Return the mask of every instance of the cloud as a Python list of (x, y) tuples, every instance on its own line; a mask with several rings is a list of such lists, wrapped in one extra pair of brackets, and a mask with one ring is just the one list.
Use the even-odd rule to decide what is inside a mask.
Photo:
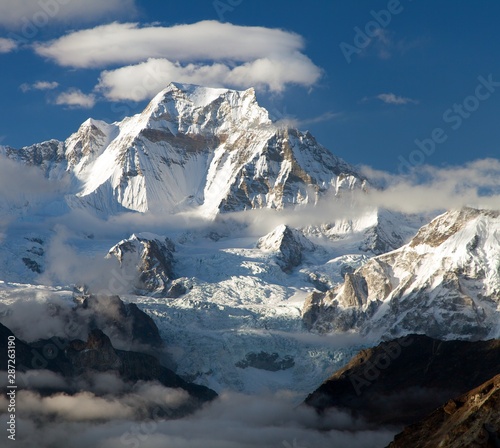
[(113, 101), (126, 100), (139, 101), (150, 98), (160, 91), (172, 81), (216, 87), (230, 86), (235, 88), (262, 87), (278, 92), (283, 90), (286, 84), (311, 85), (319, 78), (319, 72), (311, 72), (310, 62), (304, 55), (286, 59), (261, 59), (233, 68), (222, 63), (216, 63), (209, 65), (191, 63), (184, 66), (178, 63), (173, 63), (165, 59), (150, 59), (146, 62), (109, 71), (104, 71), (101, 75), (97, 90), (103, 93), (106, 98)]
[(332, 120), (342, 115), (341, 113), (336, 113), (329, 111), (315, 117), (299, 120), (299, 124), (303, 126), (303, 125), (314, 124)]
[(0, 26), (10, 29), (14, 29), (23, 27), (38, 28), (46, 25), (51, 22), (65, 23), (69, 21), (79, 22), (86, 22), (108, 17), (114, 18), (119, 17), (131, 17), (136, 11), (135, 0), (41, 0), (37, 1), (33, 0), (17, 0), (13, 2), (10, 0), (0, 0)]
[(391, 50), (393, 46), (393, 42), (388, 32), (380, 28), (375, 31), (373, 40), (374, 42), (374, 46), (376, 50), (377, 54), (380, 59), (389, 59), (391, 56)]
[(296, 228), (311, 226), (316, 226), (341, 220), (354, 220), (372, 213), (381, 208), (403, 213), (432, 215), (437, 212), (469, 206), (474, 208), (497, 209), (500, 202), (500, 161), (495, 159), (485, 159), (471, 162), (462, 166), (454, 166), (443, 168), (424, 165), (416, 167), (409, 174), (401, 175), (375, 170), (366, 166), (360, 168), (360, 172), (369, 179), (372, 184), (381, 188), (370, 187), (367, 191), (358, 190), (348, 194), (344, 194), (343, 198), (333, 197), (333, 193), (324, 195), (317, 204), (304, 205), (282, 210), (259, 209), (227, 214), (223, 217), (244, 224), (246, 234), (254, 236), (262, 236), (281, 224), (287, 224)]
[(412, 103), (413, 104), (418, 104), (418, 101), (413, 99), (396, 95), (393, 93), (382, 93), (376, 96), (375, 97), (375, 98), (387, 104), (398, 105), (403, 105)]
[(17, 47), (17, 43), (13, 40), (12, 39), (0, 38), (0, 54), (4, 53), (8, 53), (16, 49)]
[(64, 105), (68, 106), (72, 108), (79, 108), (88, 109), (93, 108), (96, 102), (96, 98), (94, 94), (85, 94), (79, 89), (74, 88), (69, 90), (58, 95), (55, 100), (55, 104), (60, 105)]
[(0, 191), (2, 192), (0, 202), (7, 202), (15, 205), (19, 205), (28, 201), (34, 201), (38, 198), (55, 193), (58, 189), (58, 186), (48, 181), (43, 175), (42, 171), (36, 167), (23, 165), (8, 158), (0, 151)]
[(65, 394), (58, 394), (46, 397), (42, 397), (32, 392), (22, 391), (18, 397), (19, 406), (25, 409), (29, 409), (29, 413), (38, 417), (46, 417), (63, 418), (67, 421), (91, 421), (114, 418), (118, 419), (125, 418), (129, 418), (134, 416), (134, 408), (121, 403), (118, 399), (104, 398), (98, 397), (89, 392), (83, 392), (73, 396)]
[[(38, 290), (35, 294), (33, 291), (25, 290), (23, 291), (18, 291), (18, 295), (12, 299), (9, 298), (8, 302), (0, 304), (0, 320), (2, 324), (6, 326), (17, 335), (16, 336), (28, 342), (32, 342), (44, 338), (58, 337), (68, 339), (85, 338), (88, 332), (88, 328), (78, 328), (78, 331), (74, 331), (74, 327), (68, 325), (64, 318), (70, 317), (70, 308), (69, 299), (64, 299), (48, 291), (42, 292)], [(56, 316), (56, 310), (60, 310), (61, 317)]]
[(80, 68), (101, 67), (115, 64), (136, 63), (151, 58), (162, 58), (183, 62), (197, 60), (216, 60), (249, 61), (265, 58), (271, 58), (277, 55), (292, 54), (301, 50), (305, 46), (302, 37), (294, 33), (262, 27), (248, 27), (210, 21), (203, 21), (198, 23), (168, 27), (151, 26), (141, 27), (136, 23), (114, 23), (72, 33), (48, 43), (38, 44), (36, 48), (37, 53), (56, 61), (59, 65)]
[(114, 23), (74, 32), (55, 40), (34, 45), (36, 53), (52, 60), (62, 66), (77, 68), (97, 68), (115, 66), (121, 67), (102, 72), (97, 89), (109, 99), (137, 101), (151, 97), (172, 81), (215, 86), (230, 86), (238, 88), (261, 87), (280, 92), (289, 84), (311, 86), (321, 77), (322, 71), (303, 53), (304, 39), (296, 33), (262, 27), (241, 26), (213, 21), (203, 21), (192, 24), (176, 25), (171, 27), (149, 26), (142, 27), (135, 23)]
[(287, 115), (286, 112), (282, 113), (278, 111), (273, 114), (278, 118), (273, 124), (277, 126), (292, 127), (299, 129), (304, 127), (308, 125), (320, 123), (327, 121), (330, 121), (342, 115), (342, 113), (336, 113), (329, 111), (314, 117), (301, 119), (291, 115)]
[(426, 165), (418, 166), (406, 175), (395, 175), (363, 167), (363, 173), (374, 182), (385, 186), (380, 190), (373, 190), (358, 199), (360, 204), (384, 207), (396, 211), (408, 213), (420, 213), (443, 210), (457, 209), (467, 206), (478, 208), (497, 209), (500, 202), (500, 185), (498, 181), (500, 177), (500, 161), (496, 159), (484, 159), (471, 162), (461, 166), (454, 166), (443, 168)]
[(20, 89), (25, 93), (31, 90), (51, 90), (55, 89), (59, 86), (59, 82), (38, 81), (32, 84), (25, 83), (21, 84)]
[[(182, 396), (176, 397), (178, 391), (157, 386), (145, 385), (145, 390), (136, 390), (119, 397), (104, 396), (98, 397), (86, 391), (72, 396), (63, 394), (46, 397), (22, 390), (17, 396), (19, 429), (15, 445), (23, 448), (31, 446), (34, 439), (41, 446), (64, 446), (68, 444), (75, 448), (94, 446), (102, 448), (116, 448), (126, 446), (146, 446), (152, 448), (170, 446), (180, 448), (251, 448), (257, 446), (264, 448), (285, 447), (309, 448), (314, 447), (350, 447), (365, 448), (388, 445), (397, 429), (387, 429), (371, 430), (345, 412), (333, 410), (319, 417), (313, 409), (303, 406), (296, 407), (293, 394), (283, 391), (265, 396), (250, 396), (234, 393), (224, 393), (220, 397), (191, 416), (170, 420), (159, 418), (137, 420), (145, 406), (159, 411), (173, 409), (184, 400)], [(6, 397), (0, 397), (0, 409), (7, 409)]]

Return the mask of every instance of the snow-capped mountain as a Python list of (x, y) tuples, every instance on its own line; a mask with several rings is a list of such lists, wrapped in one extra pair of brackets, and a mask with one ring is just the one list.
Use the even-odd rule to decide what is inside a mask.
[(415, 332), (441, 338), (474, 338), (497, 337), (500, 333), (498, 318), (500, 290), (500, 273), (499, 242), (500, 212), (465, 208), (461, 210), (447, 212), (420, 229), (416, 236), (406, 245), (397, 250), (373, 258), (353, 273), (346, 274), (344, 283), (324, 293), (315, 292), (310, 295), (303, 309), (304, 321), (308, 327), (321, 332), (356, 329), (366, 333), (400, 335)]
[(313, 243), (306, 238), (301, 232), (286, 225), (281, 224), (270, 233), (259, 239), (257, 244), (257, 248), (262, 250), (276, 253), (277, 263), (285, 273), (300, 265), (303, 259), (303, 251), (313, 251), (315, 247)]
[(40, 168), (45, 176), (51, 180), (59, 180), (66, 175), (67, 165), (65, 151), (65, 143), (53, 139), (48, 141), (36, 144), (19, 149), (15, 149), (10, 147), (0, 146), (0, 154), (8, 157), (13, 160), (21, 162), (29, 166), (35, 166)]
[[(89, 119), (66, 142), (51, 141), (18, 150), (0, 146), (0, 153), (20, 163), (38, 167), (47, 181), (66, 187), (46, 216), (32, 215), (27, 207), (20, 225), (7, 225), (0, 248), (0, 297), (6, 303), (36, 292), (40, 296), (69, 295), (73, 283), (86, 282), (78, 276), (102, 276), (91, 285), (136, 304), (155, 320), (180, 375), (216, 390), (258, 391), (283, 388), (309, 393), (365, 343), (377, 341), (381, 334), (402, 334), (415, 331), (438, 337), (480, 338), (495, 334), (498, 298), (495, 230), (500, 222), (494, 213), (479, 211), (451, 212), (418, 231), (429, 219), (425, 216), (412, 216), (375, 208), (343, 219), (328, 216), (342, 198), (355, 205), (355, 194), (371, 188), (361, 174), (318, 144), (310, 134), (274, 125), (265, 109), (258, 105), (254, 90), (239, 91), (172, 84), (154, 98), (142, 113), (113, 124)], [(369, 336), (341, 346), (327, 344), (314, 332), (331, 332), (353, 330)], [(95, 267), (81, 266), (78, 258), (101, 260)], [(270, 209), (265, 213), (223, 214), (250, 209)], [(79, 230), (57, 228), (60, 216), (68, 228), (78, 220)], [(325, 211), (318, 202), (323, 197), (335, 205)], [(307, 220), (318, 209), (325, 222)], [(261, 220), (253, 227), (249, 215), (273, 219)], [(282, 216), (300, 217), (292, 224)], [(124, 211), (134, 211), (124, 216), (114, 216)], [(273, 212), (288, 207), (285, 214)], [(298, 210), (292, 205), (308, 205)]]
[(111, 248), (106, 258), (114, 258), (119, 262), (120, 277), (125, 283), (125, 292), (133, 292), (137, 294), (151, 294), (166, 297), (178, 296), (185, 292), (183, 286), (172, 284), (172, 280), (175, 278), (174, 269), (174, 259), (175, 245), (170, 239), (147, 233), (142, 233), (121, 241)]
[(65, 142), (50, 141), (18, 150), (3, 148), (1, 152), (12, 158), (41, 167), (48, 178), (59, 179), (66, 174), (72, 179), (72, 194), (66, 198), (72, 207), (89, 207), (105, 215), (128, 210), (134, 211), (175, 212), (195, 209), (204, 216), (212, 217), (220, 212), (242, 210), (253, 208), (282, 208), (292, 204), (314, 204), (326, 191), (338, 195), (343, 191), (363, 188), (365, 180), (356, 170), (318, 144), (311, 134), (277, 126), (271, 121), (266, 110), (259, 106), (253, 89), (242, 91), (219, 89), (172, 83), (155, 97), (142, 113), (113, 124), (89, 119)]

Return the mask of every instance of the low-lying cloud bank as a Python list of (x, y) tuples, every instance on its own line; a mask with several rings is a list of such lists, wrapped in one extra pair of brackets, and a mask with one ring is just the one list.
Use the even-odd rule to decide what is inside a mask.
[[(93, 291), (99, 291), (103, 294), (122, 294), (129, 291), (129, 281), (122, 278), (116, 261), (104, 259), (107, 249), (136, 232), (150, 232), (172, 238), (188, 233), (195, 237), (206, 235), (212, 231), (222, 235), (258, 238), (272, 231), (277, 225), (286, 224), (296, 228), (319, 225), (344, 220), (356, 220), (372, 214), (378, 209), (429, 216), (451, 209), (456, 209), (466, 206), (490, 209), (499, 208), (500, 200), (500, 161), (493, 159), (478, 160), (462, 166), (439, 168), (425, 165), (406, 175), (395, 175), (363, 167), (363, 174), (373, 183), (365, 191), (346, 192), (341, 199), (328, 195), (320, 199), (320, 203), (281, 210), (262, 209), (223, 214), (214, 221), (208, 221), (193, 213), (182, 213), (174, 215), (147, 213), (126, 213), (102, 219), (85, 210), (71, 210), (58, 207), (55, 213), (44, 216), (44, 210), (50, 210), (51, 200), (61, 203), (64, 186), (48, 181), (35, 168), (25, 167), (6, 159), (0, 165), (0, 185), (5, 187), (4, 204), (0, 203), (0, 208), (23, 210), (25, 202), (32, 204), (29, 212), (40, 213), (40, 219), (27, 221), (9, 217), (4, 223), (0, 217), (0, 229), (3, 233), (3, 238), (9, 238), (9, 231), (16, 233), (31, 232), (45, 234), (44, 274), (38, 280), (47, 285), (65, 285), (77, 282), (89, 284)], [(97, 249), (90, 255), (87, 249), (94, 244)], [(84, 240), (86, 249), (82, 251), (78, 242)], [(43, 208), (33, 208), (36, 203), (49, 205)]]
[(383, 189), (371, 191), (359, 205), (372, 205), (406, 213), (423, 213), (438, 210), (460, 208), (466, 206), (481, 208), (498, 208), (500, 203), (500, 160), (490, 158), (473, 161), (461, 166), (452, 166), (441, 168), (429, 165), (415, 167), (408, 175), (397, 175), (375, 170), (368, 167), (363, 167), (364, 174), (375, 183), (382, 185)]
[[(120, 396), (95, 396), (88, 391), (73, 395), (61, 394), (45, 398), (36, 393), (21, 391), (18, 396), (18, 422), (16, 446), (23, 448), (31, 447), (34, 439), (39, 447), (70, 446), (74, 448), (117, 448), (121, 447), (174, 448), (274, 448), (278, 447), (309, 448), (377, 448), (385, 446), (399, 429), (369, 430), (360, 422), (343, 412), (333, 411), (321, 418), (310, 408), (293, 406), (293, 396), (286, 392), (260, 397), (229, 393), (223, 394), (215, 401), (191, 416), (180, 419), (168, 420), (161, 417), (141, 419), (145, 407), (156, 407), (159, 416), (163, 407), (170, 409), (183, 402), (176, 390), (143, 384), (135, 390)], [(6, 409), (7, 402), (3, 397), (0, 401), (0, 409)]]
[(338, 220), (354, 220), (380, 209), (409, 214), (422, 214), (426, 215), (464, 207), (495, 209), (500, 208), (500, 161), (495, 159), (484, 159), (471, 162), (462, 166), (453, 166), (442, 168), (431, 166), (420, 166), (407, 175), (399, 175), (375, 170), (369, 167), (362, 167), (362, 172), (372, 184), (364, 191), (355, 191), (348, 194), (344, 193), (343, 200), (330, 195), (321, 198), (319, 204), (300, 206), (279, 211), (266, 209), (253, 210), (233, 213), (226, 216), (248, 226), (254, 235), (263, 235), (282, 223), (295, 227), (302, 227), (334, 222)]

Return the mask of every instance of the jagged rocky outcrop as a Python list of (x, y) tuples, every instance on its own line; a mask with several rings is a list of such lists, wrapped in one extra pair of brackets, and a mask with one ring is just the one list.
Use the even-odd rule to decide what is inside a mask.
[(0, 146), (0, 152), (15, 160), (41, 167), (46, 175), (53, 180), (67, 177), (71, 187), (66, 199), (70, 206), (91, 208), (99, 214), (106, 215), (130, 210), (142, 212), (150, 211), (171, 213), (195, 209), (203, 215), (212, 217), (221, 212), (235, 211), (256, 208), (280, 208), (297, 204), (315, 204), (319, 198), (328, 192), (335, 196), (364, 188), (365, 180), (355, 169), (318, 144), (311, 134), (273, 124), (266, 110), (258, 105), (254, 90), (238, 91), (172, 83), (155, 97), (142, 113), (113, 124), (91, 119), (82, 124), (79, 130), (64, 142), (51, 141), (17, 150)]
[(344, 367), (338, 371), (307, 397), (305, 403), (321, 412), (334, 407), (350, 411), (355, 417), (360, 417), (377, 426), (385, 424), (404, 425), (415, 423), (444, 403), (480, 385), (500, 373), (500, 340), (478, 341), (441, 341), (422, 335), (412, 335), (383, 343), (375, 347), (361, 351)]
[(498, 336), (498, 325), (495, 312), (500, 296), (500, 278), (497, 231), (500, 225), (500, 212), (466, 208), (443, 214), (421, 229), (408, 244), (397, 250), (374, 258), (351, 274), (346, 274), (343, 284), (324, 293), (313, 293), (307, 299), (303, 309), (304, 324), (309, 328), (321, 332), (356, 329), (363, 332), (384, 333), (395, 336), (418, 331), (437, 338), (483, 338)]
[[(90, 330), (87, 340), (66, 340), (59, 338), (53, 338), (46, 340), (41, 340), (28, 344), (16, 337), (16, 370), (21, 373), (40, 369), (54, 372), (68, 379), (76, 379), (83, 375), (88, 375), (94, 372), (107, 372), (116, 374), (120, 379), (126, 382), (149, 381), (156, 381), (167, 387), (183, 389), (188, 392), (192, 399), (192, 409), (204, 402), (214, 399), (218, 394), (206, 387), (186, 382), (171, 370), (163, 366), (156, 357), (149, 354), (115, 349), (108, 336), (98, 329)], [(2, 354), (0, 358), (0, 370), (7, 370), (7, 356), (8, 336), (15, 336), (8, 328), (0, 323), (0, 331)], [(30, 384), (24, 384), (26, 389)]]
[(65, 156), (69, 167), (78, 177), (99, 157), (110, 142), (117, 134), (117, 128), (114, 124), (110, 124), (98, 120), (89, 119), (80, 126), (79, 130), (68, 138), (65, 143)]
[(276, 259), (277, 263), (284, 272), (288, 272), (302, 263), (304, 252), (313, 251), (315, 248), (314, 244), (303, 235), (300, 231), (283, 224), (278, 226), (270, 233), (259, 239), (257, 243), (257, 248), (262, 250), (276, 253)]
[(395, 438), (388, 448), (432, 448), (436, 447), (445, 448), (460, 448), (464, 447), (487, 448), (494, 448), (500, 446), (500, 374), (474, 389), (459, 397), (450, 400), (421, 421), (406, 428), (399, 434)]
[(54, 180), (60, 180), (66, 176), (67, 164), (65, 153), (66, 148), (64, 143), (54, 139), (48, 141), (36, 144), (19, 149), (15, 149), (10, 147), (4, 147), (0, 146), (0, 155), (4, 155), (12, 159), (23, 163), (29, 166), (34, 166), (40, 168), (45, 176), (49, 179)]
[(114, 258), (118, 261), (124, 286), (132, 285), (133, 291), (138, 294), (148, 294), (166, 297), (177, 297), (185, 292), (182, 284), (174, 282), (174, 258), (175, 246), (171, 239), (152, 234), (142, 233), (121, 241), (110, 249), (107, 258)]
[(119, 296), (110, 296), (96, 295), (78, 291), (75, 295), (76, 306), (73, 310), (71, 318), (79, 324), (91, 329), (104, 329), (116, 343), (130, 347), (159, 348), (163, 346), (163, 342), (158, 329), (151, 317), (138, 308), (136, 304), (123, 302)]
[(90, 333), (86, 342), (76, 340), (70, 342), (65, 354), (70, 363), (73, 375), (82, 374), (90, 370), (103, 372), (114, 371), (118, 373), (119, 377), (126, 381), (158, 381), (167, 387), (184, 389), (195, 398), (205, 401), (215, 398), (217, 394), (206, 387), (186, 382), (172, 371), (161, 365), (157, 358), (148, 354), (114, 349), (108, 337), (100, 330), (96, 329)]

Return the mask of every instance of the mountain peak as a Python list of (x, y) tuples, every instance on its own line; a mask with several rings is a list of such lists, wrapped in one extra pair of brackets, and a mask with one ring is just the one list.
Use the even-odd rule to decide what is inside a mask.
[(312, 136), (293, 129), (280, 129), (273, 124), (266, 109), (260, 106), (252, 88), (243, 91), (176, 83), (171, 83), (152, 100), (143, 112), (113, 124), (89, 119), (63, 144), (52, 150), (61, 160), (61, 170), (68, 172), (75, 190), (67, 198), (71, 207), (89, 207), (100, 214), (107, 215), (130, 210), (142, 212), (151, 211), (173, 213), (196, 210), (201, 216), (212, 218), (219, 213), (259, 208), (282, 208), (299, 204), (314, 204), (329, 190), (336, 195), (362, 187), (364, 180), (354, 169), (321, 146)]
[(258, 240), (257, 248), (266, 251), (277, 252), (277, 263), (284, 272), (290, 272), (292, 269), (300, 264), (303, 258), (303, 253), (307, 251), (313, 251), (315, 247), (313, 243), (303, 235), (303, 233), (284, 224), (280, 224), (271, 232)]
[(166, 130), (174, 135), (180, 134), (192, 134), (215, 135), (222, 134), (226, 136), (229, 131), (234, 132), (238, 128), (255, 128), (272, 127), (272, 122), (269, 117), (268, 111), (259, 105), (253, 88), (243, 91), (200, 86), (190, 84), (170, 83), (167, 87), (156, 95), (140, 115), (123, 120), (135, 130), (150, 129)]
[(251, 88), (243, 91), (217, 87), (210, 87), (184, 83), (171, 82), (165, 89), (158, 93), (152, 101), (153, 104), (158, 104), (162, 102), (171, 100), (173, 99), (179, 101), (181, 98), (190, 102), (194, 108), (202, 108), (207, 106), (221, 97), (230, 96), (240, 99), (244, 97), (251, 97), (256, 104), (255, 90)]
[(421, 244), (425, 244), (433, 247), (437, 247), (453, 236), (460, 232), (471, 223), (471, 227), (470, 231), (476, 234), (478, 230), (477, 227), (480, 221), (498, 218), (500, 215), (499, 211), (486, 210), (464, 207), (465, 208), (454, 210), (450, 210), (434, 219), (431, 223), (421, 228), (415, 237), (411, 240), (411, 246), (414, 247)]
[(412, 332), (423, 333), (438, 338), (472, 338), (497, 337), (499, 330), (496, 312), (500, 295), (500, 272), (498, 268), (498, 238), (497, 233), (500, 223), (500, 215), (498, 211), (464, 208), (442, 214), (420, 229), (415, 237), (406, 245), (396, 250), (373, 258), (348, 277), (343, 284), (323, 294), (310, 295), (303, 311), (306, 321), (315, 320), (314, 326), (318, 331), (347, 330), (362, 326), (366, 332), (400, 335)]

